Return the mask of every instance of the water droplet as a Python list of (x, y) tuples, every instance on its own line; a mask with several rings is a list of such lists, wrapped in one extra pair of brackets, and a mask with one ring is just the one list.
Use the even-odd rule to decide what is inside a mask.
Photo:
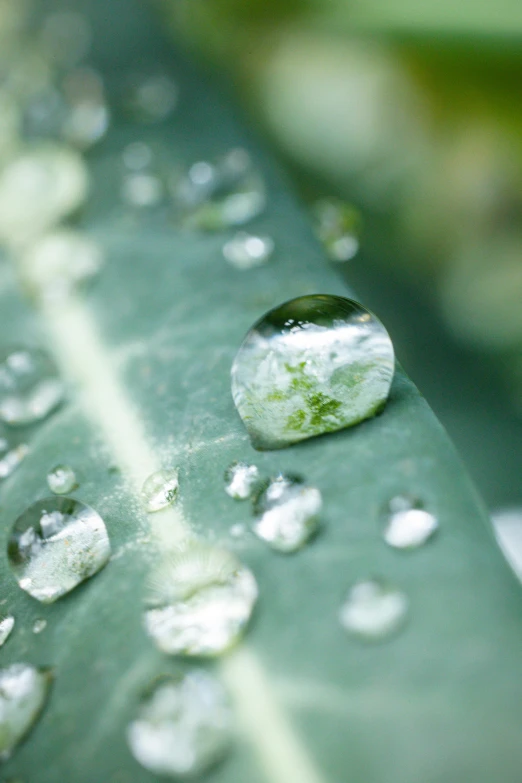
[(304, 485), (300, 478), (281, 475), (268, 481), (256, 498), (254, 505), (254, 512), (257, 518), (253, 525), (254, 533), (276, 550), (287, 553), (297, 551), (317, 532), (319, 524), (319, 515), (322, 505), (322, 497), (318, 489)]
[(326, 295), (312, 295), (292, 300), (270, 311), (252, 327), (240, 348), (232, 366), (232, 391), (234, 402), (256, 449), (281, 448), (304, 439), (353, 425), (380, 412), (387, 398), (394, 372), (394, 350), (388, 334), (380, 321), (360, 304), (344, 298)]
[(48, 145), (25, 153), (11, 160), (0, 174), (0, 237), (8, 242), (17, 243), (24, 243), (51, 227), (80, 206), (86, 197), (88, 186), (88, 175), (85, 162), (79, 154), (64, 146), (55, 146)]
[(64, 393), (64, 385), (60, 378), (56, 367), (49, 356), (42, 349), (18, 347), (10, 350), (0, 358), (0, 419), (11, 425), (26, 425), (43, 419), (55, 409), (62, 400)]
[(193, 164), (186, 176), (174, 183), (173, 192), (175, 204), (179, 211), (181, 224), (185, 229), (218, 230), (232, 226), (244, 225), (264, 210), (266, 202), (264, 182), (260, 174), (254, 167), (247, 152), (239, 148), (231, 151), (225, 156), (214, 163), (202, 161)]
[(495, 536), (502, 552), (508, 563), (519, 580), (522, 581), (522, 509), (517, 507), (500, 509), (493, 512), (491, 519)]
[(132, 76), (132, 82), (129, 86), (126, 103), (128, 109), (136, 121), (147, 123), (159, 122), (169, 116), (177, 106), (179, 93), (177, 84), (169, 74), (161, 72), (136, 75)]
[(334, 199), (320, 199), (314, 206), (313, 210), (316, 221), (316, 229), (318, 237), (322, 242), (331, 260), (341, 262), (348, 261), (355, 256), (359, 248), (360, 214), (354, 207), (340, 200)]
[(22, 443), (15, 446), (11, 442), (11, 438), (0, 428), (0, 480), (7, 478), (17, 467), (29, 452), (29, 448), (26, 444)]
[(258, 593), (254, 575), (227, 551), (196, 544), (186, 550), (172, 555), (161, 564), (151, 577), (150, 588), (144, 620), (146, 629), (160, 650), (170, 654), (201, 655), (210, 656), (222, 653), (239, 639), (251, 615)]
[(34, 634), (39, 634), (45, 629), (47, 625), (47, 621), (45, 619), (41, 618), (36, 620), (35, 620), (32, 627), (32, 630)]
[(31, 295), (46, 302), (55, 302), (68, 297), (79, 287), (95, 276), (103, 265), (103, 253), (97, 242), (81, 232), (65, 229), (59, 229), (43, 236), (28, 248), (20, 258), (20, 267), (23, 281)]
[(142, 491), (142, 496), (147, 512), (153, 512), (160, 511), (173, 503), (177, 496), (179, 487), (178, 472), (175, 468), (174, 470), (161, 470), (148, 477), (143, 486)]
[(0, 617), (0, 647), (2, 647), (10, 635), (14, 627), (15, 621), (13, 616), (9, 615), (9, 616)]
[(243, 462), (233, 462), (227, 469), (224, 476), (225, 482), (225, 490), (229, 496), (235, 499), (240, 500), (248, 499), (252, 494), (259, 482), (259, 471), (257, 466), (248, 464)]
[(242, 523), (236, 523), (230, 527), (229, 531), (229, 535), (233, 538), (241, 538), (246, 532), (246, 526)]
[(47, 482), (50, 490), (54, 493), (60, 495), (67, 494), (77, 487), (76, 475), (73, 469), (70, 466), (61, 464), (54, 467), (47, 475)]
[(232, 265), (241, 270), (247, 270), (264, 264), (272, 255), (274, 248), (274, 242), (271, 237), (253, 235), (242, 231), (237, 233), (234, 237), (225, 243), (223, 247), (223, 254), (226, 260)]
[(110, 553), (110, 544), (105, 525), (98, 513), (85, 504), (73, 499), (64, 497), (52, 497), (35, 502), (17, 519), (12, 529), (8, 544), (8, 555), (11, 568), (21, 588), (38, 600), (45, 603), (53, 602), (99, 571), (108, 561)]
[(33, 726), (42, 710), (48, 695), (52, 678), (50, 672), (35, 668), (25, 663), (17, 663), (0, 670), (0, 759), (7, 759), (15, 747), (23, 738)]
[(140, 706), (137, 717), (128, 727), (127, 736), (130, 749), (136, 759), (141, 765), (155, 774), (177, 777), (195, 776), (204, 772), (221, 760), (229, 749), (232, 730), (232, 716), (224, 690), (213, 676), (202, 670), (193, 670), (179, 678), (165, 677), (154, 683), (151, 691)]
[(153, 174), (146, 172), (136, 172), (125, 176), (121, 188), (121, 194), (123, 201), (132, 206), (138, 208), (145, 208), (154, 206), (160, 203), (163, 197), (163, 185), (160, 179)]
[(424, 509), (421, 502), (407, 496), (397, 496), (389, 502), (384, 533), (384, 539), (387, 544), (397, 549), (412, 549), (423, 545), (436, 531), (439, 525), (438, 520), (435, 516)]
[(392, 585), (378, 579), (358, 581), (350, 590), (344, 604), (342, 605), (339, 616), (341, 624), (350, 634), (368, 641), (377, 641), (387, 638), (401, 628), (406, 619), (409, 607), (409, 601), (404, 593)]

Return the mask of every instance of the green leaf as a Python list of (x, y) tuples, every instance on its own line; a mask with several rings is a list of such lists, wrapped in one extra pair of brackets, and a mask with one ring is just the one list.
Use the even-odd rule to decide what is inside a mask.
[[(312, 293), (350, 294), (327, 263), (304, 214), (275, 166), (237, 123), (227, 100), (179, 55), (169, 51), (144, 8), (130, 0), (112, 4), (95, 0), (88, 5), (94, 23), (97, 61), (116, 91), (136, 62), (161, 59), (176, 72), (181, 96), (177, 115), (160, 126), (136, 128), (117, 113), (108, 140), (92, 155), (93, 195), (80, 225), (103, 243), (109, 259), (89, 293), (62, 305), (33, 310), (20, 293), (13, 267), (2, 266), (0, 297), (1, 334), (6, 342), (46, 344), (69, 382), (69, 402), (31, 433), (31, 453), (1, 488), (4, 551), (12, 521), (32, 502), (48, 495), (44, 476), (57, 462), (73, 466), (80, 484), (73, 496), (91, 505), (105, 518), (114, 555), (105, 569), (53, 605), (41, 606), (18, 588), (2, 555), (2, 610), (16, 616), (16, 628), (0, 653), (2, 667), (18, 661), (53, 667), (55, 680), (48, 706), (29, 737), (5, 765), (4, 776), (34, 783), (143, 783), (157, 779), (137, 765), (126, 746), (125, 731), (143, 691), (154, 678), (192, 665), (160, 655), (142, 629), (143, 580), (160, 553), (186, 531), (234, 551), (257, 576), (261, 598), (243, 644), (207, 668), (215, 670), (231, 694), (240, 730), (232, 755), (210, 775), (213, 781), (255, 783), (422, 783), (518, 781), (520, 777), (521, 661), (520, 589), (496, 548), (485, 512), (448, 438), (413, 385), (398, 368), (388, 404), (381, 415), (354, 428), (305, 442), (280, 452), (253, 451), (230, 395), (230, 365), (246, 331), (266, 310), (292, 297)], [(162, 144), (180, 166), (242, 144), (251, 150), (268, 183), (268, 209), (253, 225), (277, 242), (273, 261), (244, 273), (225, 264), (220, 250), (227, 233), (200, 235), (176, 231), (168, 222), (146, 219), (134, 226), (123, 225), (116, 210), (118, 157), (123, 145), (138, 138)], [(224, 492), (223, 472), (234, 459), (255, 462), (265, 476), (281, 470), (302, 475), (324, 495), (324, 524), (319, 538), (294, 556), (277, 555), (255, 538), (235, 539), (228, 534), (231, 525), (249, 521), (249, 505), (234, 502)], [(393, 581), (411, 597), (411, 622), (394, 639), (377, 646), (364, 646), (347, 637), (336, 618), (345, 592), (355, 580), (376, 575)], [(378, 521), (383, 504), (402, 491), (419, 495), (440, 519), (440, 534), (415, 554), (391, 551), (382, 541)], [(142, 482), (155, 468), (178, 466), (181, 504), (165, 516), (145, 515), (138, 497)], [(31, 629), (36, 618), (47, 619), (47, 628), (35, 637)]]

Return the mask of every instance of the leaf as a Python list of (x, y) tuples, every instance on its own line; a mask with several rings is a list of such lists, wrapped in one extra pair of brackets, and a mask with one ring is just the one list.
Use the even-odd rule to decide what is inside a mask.
[[(109, 259), (97, 282), (80, 298), (36, 312), (19, 293), (14, 268), (2, 266), (0, 318), (3, 340), (47, 345), (69, 382), (69, 402), (31, 434), (31, 453), (1, 488), (4, 550), (12, 523), (30, 503), (48, 495), (44, 476), (57, 462), (73, 466), (80, 484), (73, 496), (93, 506), (105, 519), (114, 551), (108, 567), (55, 604), (42, 606), (20, 591), (2, 557), (2, 608), (16, 617), (16, 627), (1, 653), (2, 667), (18, 661), (53, 667), (55, 679), (49, 704), (29, 737), (5, 765), (4, 776), (39, 783), (143, 783), (157, 779), (137, 765), (126, 746), (125, 729), (151, 679), (192, 665), (160, 655), (142, 629), (143, 580), (161, 550), (187, 531), (234, 551), (257, 576), (261, 596), (252, 625), (236, 650), (206, 668), (214, 669), (231, 694), (241, 732), (233, 754), (211, 774), (212, 781), (255, 783), (437, 783), (468, 780), (480, 783), (520, 780), (521, 662), (520, 590), (496, 548), (484, 509), (448, 439), (417, 390), (398, 368), (389, 402), (381, 415), (354, 428), (275, 452), (254, 452), (234, 408), (230, 392), (230, 364), (246, 331), (264, 311), (292, 297), (317, 292), (350, 295), (325, 260), (306, 219), (275, 166), (236, 122), (227, 100), (195, 72), (180, 53), (170, 53), (143, 6), (130, 0), (114, 4), (93, 0), (88, 6), (95, 30), (96, 64), (105, 71), (114, 93), (137, 62), (160, 61), (175, 71), (181, 94), (178, 114), (160, 126), (137, 128), (117, 113), (108, 139), (92, 155), (93, 197), (79, 224), (103, 243)], [(115, 208), (118, 161), (122, 146), (135, 138), (162, 144), (180, 166), (243, 145), (252, 151), (268, 182), (268, 209), (253, 225), (277, 242), (272, 263), (241, 273), (224, 263), (220, 250), (227, 233), (200, 235), (180, 232), (152, 217), (132, 227), (122, 223)], [(224, 492), (223, 472), (233, 460), (253, 461), (266, 476), (282, 470), (302, 475), (324, 495), (324, 526), (319, 538), (295, 556), (278, 556), (254, 538), (233, 539), (229, 527), (249, 520), (249, 506), (232, 501)], [(391, 579), (411, 597), (409, 625), (390, 642), (368, 647), (347, 638), (337, 619), (340, 602), (354, 580), (376, 575)], [(440, 533), (432, 543), (416, 553), (398, 553), (385, 547), (379, 531), (381, 506), (398, 492), (414, 492), (440, 517)], [(138, 495), (143, 481), (157, 467), (178, 467), (181, 504), (161, 523), (144, 514)], [(48, 623), (37, 637), (30, 629), (40, 617)]]

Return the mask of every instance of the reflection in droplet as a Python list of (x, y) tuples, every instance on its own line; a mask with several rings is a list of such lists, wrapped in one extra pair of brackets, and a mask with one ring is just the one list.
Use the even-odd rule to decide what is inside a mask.
[(361, 305), (351, 300), (329, 295), (313, 295), (292, 300), (270, 311), (252, 327), (240, 348), (232, 366), (232, 392), (235, 404), (255, 447), (259, 449), (281, 448), (304, 439), (353, 425), (380, 412), (387, 398), (394, 372), (394, 351), (389, 335), (379, 320)]
[(200, 161), (193, 164), (186, 175), (173, 184), (173, 194), (175, 205), (179, 212), (180, 223), (185, 229), (218, 230), (231, 226), (244, 225), (264, 210), (266, 202), (265, 186), (261, 175), (255, 168), (246, 150), (239, 148), (232, 150), (224, 157), (213, 163)]
[(409, 607), (409, 601), (404, 593), (392, 585), (378, 579), (371, 579), (358, 582), (352, 586), (345, 601), (340, 610), (339, 617), (342, 626), (352, 635), (368, 641), (378, 641), (386, 638), (393, 634), (401, 628), (406, 619)]
[(268, 481), (256, 498), (254, 505), (255, 520), (253, 524), (253, 532), (277, 551), (289, 553), (300, 549), (317, 532), (319, 524), (319, 515), (322, 505), (322, 497), (318, 489), (305, 485), (299, 478), (280, 475)]
[(0, 419), (11, 425), (25, 425), (44, 419), (63, 400), (64, 386), (56, 367), (48, 355), (41, 349), (20, 347), (12, 349), (0, 357)]
[(316, 221), (316, 228), (317, 234), (324, 246), (331, 260), (341, 262), (348, 261), (355, 256), (359, 248), (359, 242), (358, 238), (360, 223), (360, 215), (354, 207), (338, 199), (321, 199), (315, 203), (313, 211)]
[(437, 517), (423, 508), (423, 504), (417, 499), (406, 496), (397, 496), (389, 502), (383, 536), (386, 543), (394, 548), (403, 549), (412, 549), (421, 546), (437, 531), (439, 524)]
[(35, 620), (32, 627), (32, 630), (34, 634), (39, 634), (45, 629), (47, 625), (47, 621), (42, 618), (38, 618), (40, 619)]
[(235, 499), (240, 500), (248, 499), (259, 482), (259, 471), (257, 466), (248, 464), (244, 462), (234, 462), (229, 466), (225, 472), (225, 490), (229, 496)]
[(14, 627), (15, 621), (14, 617), (10, 615), (6, 616), (0, 618), (0, 647), (2, 647), (10, 635)]
[(13, 445), (10, 438), (4, 430), (0, 428), (0, 480), (7, 478), (17, 467), (29, 452), (29, 448), (24, 442), (17, 445)]
[(20, 268), (24, 283), (31, 295), (46, 302), (58, 301), (71, 295), (76, 289), (95, 276), (103, 265), (103, 253), (98, 243), (83, 233), (68, 229), (59, 229), (44, 235), (28, 248), (20, 259)]
[(108, 561), (110, 553), (110, 544), (105, 525), (98, 513), (85, 504), (73, 499), (64, 497), (51, 497), (33, 503), (16, 521), (12, 529), (8, 543), (8, 555), (11, 568), (21, 588), (38, 600), (45, 603), (53, 602), (99, 571)]
[(153, 512), (160, 511), (173, 503), (177, 496), (179, 487), (178, 472), (175, 468), (171, 470), (161, 470), (153, 474), (146, 479), (142, 488), (142, 496), (147, 512)]
[(178, 100), (179, 92), (177, 84), (169, 74), (164, 72), (134, 75), (131, 79), (126, 100), (126, 106), (136, 121), (148, 123), (158, 122), (169, 116), (176, 107)]
[(28, 664), (16, 663), (8, 667), (0, 670), (0, 759), (7, 759), (15, 747), (34, 725), (44, 705), (47, 698), (52, 679), (50, 672), (37, 669)]
[(73, 490), (77, 485), (76, 475), (73, 469), (68, 465), (64, 465), (60, 464), (51, 469), (47, 475), (47, 482), (50, 490), (55, 494), (62, 495), (67, 494)]
[(257, 585), (253, 574), (228, 552), (202, 545), (195, 544), (188, 549), (172, 555), (159, 565), (152, 575), (144, 620), (146, 629), (160, 650), (172, 654), (213, 656), (222, 653), (240, 638), (251, 615), (258, 593)]
[(176, 777), (195, 776), (204, 772), (221, 760), (229, 749), (231, 738), (232, 718), (225, 692), (217, 680), (204, 670), (193, 670), (178, 678), (164, 676), (155, 683), (139, 708), (137, 717), (130, 724), (127, 731), (127, 738), (132, 754), (141, 765), (155, 774)]
[(226, 242), (223, 247), (223, 254), (226, 260), (233, 266), (241, 270), (247, 270), (264, 264), (272, 255), (274, 248), (274, 242), (272, 238), (268, 236), (263, 236), (253, 235), (243, 231), (240, 231), (231, 239)]

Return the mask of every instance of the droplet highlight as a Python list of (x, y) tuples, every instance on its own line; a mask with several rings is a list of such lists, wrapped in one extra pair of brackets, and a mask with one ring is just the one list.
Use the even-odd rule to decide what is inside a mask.
[(53, 602), (99, 571), (108, 561), (110, 553), (110, 543), (104, 522), (96, 511), (82, 502), (67, 497), (50, 497), (32, 504), (16, 521), (12, 529), (8, 543), (8, 555), (9, 563), (20, 587), (43, 604)]
[(142, 488), (142, 496), (147, 512), (153, 513), (161, 510), (172, 504), (177, 498), (179, 487), (178, 470), (161, 470), (153, 474), (146, 479)]
[(394, 372), (394, 351), (389, 335), (380, 321), (363, 306), (349, 299), (327, 295), (311, 295), (292, 300), (270, 311), (254, 325), (244, 340), (233, 363), (231, 374), (233, 400), (256, 449), (278, 449), (308, 438), (354, 425), (376, 414), (383, 408), (389, 393)]
[(35, 723), (41, 712), (48, 696), (52, 678), (50, 672), (35, 668), (29, 664), (17, 663), (0, 670), (0, 759), (7, 759), (18, 744), (25, 736)]
[(237, 500), (244, 500), (250, 497), (259, 483), (260, 479), (259, 472), (257, 466), (241, 462), (233, 462), (227, 469), (224, 476), (225, 482), (225, 491), (231, 497)]
[(77, 483), (76, 474), (70, 466), (66, 465), (56, 465), (47, 475), (47, 482), (50, 490), (55, 494), (62, 495), (67, 494), (77, 487)]
[(205, 670), (193, 670), (178, 678), (165, 677), (156, 682), (139, 707), (137, 716), (130, 724), (127, 730), (127, 740), (133, 756), (143, 767), (157, 775), (163, 775), (175, 778), (202, 774), (222, 760), (230, 749), (232, 730), (232, 716), (226, 695), (220, 683)]
[(394, 634), (402, 627), (406, 620), (409, 608), (409, 602), (407, 596), (396, 587), (379, 579), (371, 579), (357, 582), (350, 590), (340, 610), (339, 617), (342, 626), (352, 635), (366, 641), (379, 641), (387, 638)]
[(223, 254), (225, 259), (234, 267), (241, 270), (248, 270), (263, 265), (269, 260), (273, 253), (274, 249), (274, 242), (271, 237), (264, 235), (254, 235), (241, 231), (225, 243), (223, 247)]
[(252, 527), (254, 533), (272, 548), (283, 553), (295, 552), (304, 546), (316, 533), (319, 527), (319, 516), (322, 506), (322, 498), (319, 489), (305, 485), (298, 477), (289, 477), (282, 474), (268, 481), (256, 498), (254, 505), (255, 520)]
[(15, 624), (15, 620), (13, 616), (9, 615), (8, 616), (0, 617), (0, 647), (2, 647), (9, 637), (13, 629)]
[(388, 506), (383, 534), (384, 540), (388, 545), (397, 549), (415, 549), (426, 543), (438, 530), (439, 524), (437, 517), (424, 509), (421, 501), (407, 496), (397, 496), (391, 500)]
[(151, 576), (144, 620), (146, 630), (161, 651), (170, 654), (212, 656), (221, 654), (235, 643), (243, 633), (252, 613), (258, 594), (257, 584), (252, 573), (227, 551), (198, 544), (194, 544), (185, 551), (173, 554), (160, 564)]
[(62, 401), (64, 394), (64, 385), (53, 362), (46, 352), (40, 349), (19, 347), (10, 350), (0, 358), (0, 419), (11, 426), (31, 424), (47, 417)]

